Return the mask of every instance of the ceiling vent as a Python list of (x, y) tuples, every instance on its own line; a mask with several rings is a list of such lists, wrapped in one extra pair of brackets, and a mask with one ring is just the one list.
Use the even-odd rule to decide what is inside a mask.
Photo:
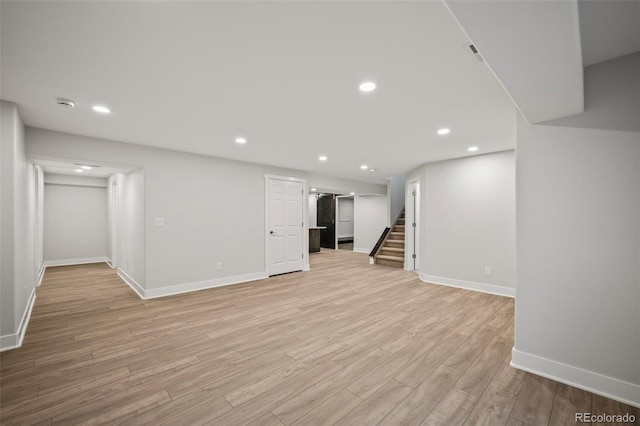
[(478, 50), (474, 44), (467, 44), (466, 46), (468, 50), (466, 51), (471, 53), (471, 56), (475, 61), (480, 62), (484, 62), (483, 59)]
[(64, 98), (57, 98), (56, 100), (56, 104), (63, 107), (68, 108), (74, 108), (75, 104), (74, 102), (68, 99)]

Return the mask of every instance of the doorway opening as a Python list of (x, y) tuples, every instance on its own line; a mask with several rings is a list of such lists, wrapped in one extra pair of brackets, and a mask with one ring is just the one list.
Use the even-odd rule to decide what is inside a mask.
[(335, 230), (336, 240), (336, 244), (335, 248), (342, 250), (346, 250), (353, 251), (354, 245), (354, 197), (351, 195), (345, 195), (343, 196), (336, 196), (336, 225)]

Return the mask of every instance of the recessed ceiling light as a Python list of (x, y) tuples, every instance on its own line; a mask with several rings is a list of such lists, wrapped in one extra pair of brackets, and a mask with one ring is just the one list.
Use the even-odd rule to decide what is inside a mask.
[(246, 138), (242, 137), (237, 137), (235, 140), (236, 143), (241, 144), (245, 144), (247, 142)]
[(318, 191), (316, 190), (318, 189), (314, 188), (309, 189), (313, 192)]
[(369, 169), (370, 172), (374, 172), (377, 170), (374, 168)]
[(450, 133), (450, 129), (446, 128), (442, 128), (437, 131), (438, 136), (439, 135), (446, 135)]
[(479, 148), (476, 146), (470, 146), (469, 148), (468, 146), (468, 151), (471, 152), (477, 151)]
[(83, 170), (81, 169), (75, 169), (75, 172), (79, 173), (83, 173)]
[(91, 170), (92, 168), (91, 166), (83, 165), (79, 167), (82, 169), (85, 170)]
[(376, 83), (371, 81), (364, 81), (366, 82), (362, 82), (359, 86), (360, 91), (365, 92), (370, 92), (375, 90), (376, 88)]
[(100, 113), (107, 114), (111, 112), (111, 111), (108, 107), (97, 105), (95, 105), (91, 108), (95, 111)]
[(327, 156), (323, 155), (322, 155), (317, 158), (321, 161), (326, 161), (328, 159)]
[(350, 192), (350, 195), (355, 195), (355, 192)]
[(362, 165), (359, 167), (363, 170), (369, 169), (368, 168), (368, 166), (366, 165)]

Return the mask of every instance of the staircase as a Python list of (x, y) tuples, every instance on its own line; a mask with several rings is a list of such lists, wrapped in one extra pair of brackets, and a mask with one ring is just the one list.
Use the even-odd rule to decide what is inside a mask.
[(403, 210), (399, 218), (390, 231), (375, 257), (375, 264), (385, 265), (393, 267), (404, 268), (405, 242), (405, 214)]

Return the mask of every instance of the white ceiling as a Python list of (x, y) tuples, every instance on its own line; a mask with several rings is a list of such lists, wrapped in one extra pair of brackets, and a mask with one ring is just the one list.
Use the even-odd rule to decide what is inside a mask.
[(579, 9), (583, 62), (586, 66), (635, 52), (640, 51), (640, 0), (580, 0), (578, 3)]
[[(515, 107), (489, 69), (469, 53), (467, 38), (441, 1), (419, 2), (1, 2), (1, 97), (17, 103), (26, 125), (91, 136), (298, 169), (328, 175), (373, 182), (405, 172), (425, 162), (466, 156), (469, 144), (481, 147), (476, 154), (514, 148)], [(357, 90), (358, 83), (369, 78), (379, 83), (376, 92), (364, 95)], [(75, 100), (76, 109), (64, 109), (54, 104), (56, 96)], [(113, 113), (105, 117), (91, 111), (91, 104), (111, 106)], [(436, 129), (445, 126), (453, 131), (446, 137), (437, 136)], [(247, 145), (237, 146), (233, 139), (240, 134), (248, 139)], [(360, 171), (362, 163), (375, 168), (376, 172)], [(322, 164), (317, 157), (325, 153), (330, 160)]]
[(550, 1), (458, 0), (447, 0), (447, 4), (478, 50), (509, 93), (525, 118), (532, 123), (578, 114), (584, 111), (583, 70), (577, 0)]

